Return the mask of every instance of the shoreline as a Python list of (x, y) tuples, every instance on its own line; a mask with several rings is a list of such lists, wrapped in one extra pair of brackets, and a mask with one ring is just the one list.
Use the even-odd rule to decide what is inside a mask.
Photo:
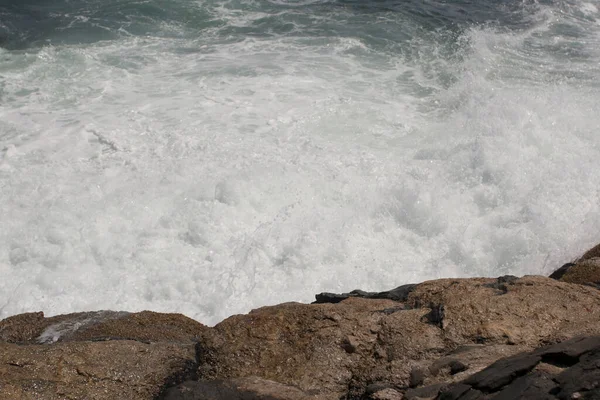
[(0, 321), (0, 393), (6, 399), (205, 399), (263, 399), (267, 400), (328, 399), (385, 400), (406, 399), (486, 399), (512, 392), (511, 398), (595, 398), (598, 381), (586, 365), (600, 357), (600, 245), (572, 263), (566, 264), (549, 277), (535, 276), (487, 278), (437, 279), (381, 292), (320, 293), (312, 305), (292, 302), (258, 308), (246, 314), (233, 315), (211, 328), (181, 314), (105, 311), (74, 313), (45, 318), (42, 312), (19, 314)]

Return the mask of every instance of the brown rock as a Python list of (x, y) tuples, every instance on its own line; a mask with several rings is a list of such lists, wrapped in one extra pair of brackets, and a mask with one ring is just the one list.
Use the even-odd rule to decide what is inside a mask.
[(576, 261), (565, 264), (550, 275), (551, 278), (565, 282), (581, 284), (591, 286), (600, 289), (600, 244), (599, 244), (588, 251)]
[(600, 244), (599, 244), (587, 251), (578, 261), (588, 260), (589, 259), (596, 258), (600, 258)]
[(32, 312), (9, 317), (1, 321), (0, 322), (0, 342), (6, 342), (17, 343), (34, 341), (43, 331), (47, 325), (43, 312)]
[(600, 298), (600, 293), (592, 288), (570, 285), (547, 278), (534, 276), (528, 276), (512, 281), (502, 291), (488, 286), (493, 280), (480, 278), (468, 279), (446, 279), (427, 282), (419, 285), (409, 296), (407, 302), (411, 307), (444, 305), (444, 338), (462, 344), (467, 337), (472, 341), (487, 344), (507, 343), (535, 347), (542, 341), (557, 341), (585, 332), (597, 332), (600, 326), (595, 320), (600, 316), (600, 309), (597, 305)]
[(600, 284), (600, 258), (592, 258), (575, 263), (569, 266), (561, 277), (560, 280), (564, 282), (583, 284)]
[[(504, 277), (497, 279), (446, 279), (427, 282), (414, 286), (403, 295), (401, 303), (390, 300), (349, 296), (337, 303), (307, 305), (291, 303), (258, 309), (248, 314), (231, 317), (211, 329), (204, 331), (197, 346), (197, 355), (200, 365), (199, 376), (204, 379), (230, 379), (248, 376), (254, 376), (296, 386), (303, 391), (318, 394), (318, 398), (361, 397), (370, 382), (387, 382), (394, 387), (407, 387), (410, 382), (410, 373), (414, 368), (428, 370), (435, 361), (451, 355), (456, 362), (455, 375), (442, 374), (438, 377), (425, 377), (423, 385), (455, 381), (480, 370), (502, 357), (538, 347), (542, 343), (551, 343), (582, 333), (600, 333), (600, 291), (583, 286), (569, 284), (542, 277)], [(328, 298), (339, 300), (337, 296), (329, 294)]]
[(158, 395), (164, 387), (181, 381), (192, 376), (196, 367), (193, 346), (187, 345), (165, 343), (147, 344), (134, 341), (113, 341), (109, 342), (82, 342), (60, 343), (52, 345), (19, 345), (0, 342), (0, 398), (13, 400), (98, 399), (126, 399), (131, 400), (151, 399)]
[(405, 396), (401, 393), (394, 389), (389, 388), (376, 392), (371, 395), (369, 400), (401, 400), (405, 399)]
[(136, 313), (105, 311), (96, 311), (63, 315), (47, 318), (41, 312), (22, 314), (0, 321), (0, 341), (15, 343), (47, 343), (88, 340), (104, 340), (127, 339), (152, 342), (165, 341), (193, 342), (207, 327), (191, 319), (180, 314), (166, 314), (147, 311)]

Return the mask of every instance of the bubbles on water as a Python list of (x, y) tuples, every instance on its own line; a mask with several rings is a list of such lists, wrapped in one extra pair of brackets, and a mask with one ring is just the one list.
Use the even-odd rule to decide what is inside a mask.
[[(450, 276), (544, 273), (591, 245), (600, 219), (598, 180), (597, 91), (587, 78), (600, 76), (593, 60), (598, 50), (582, 42), (588, 56), (567, 62), (557, 57), (545, 39), (557, 34), (555, 22), (542, 16), (530, 29), (511, 30), (479, 26), (466, 30), (459, 40), (442, 31), (388, 46), (364, 32), (346, 36), (309, 33), (234, 36), (272, 12), (253, 8), (247, 15), (222, 4), (211, 11), (228, 23), (206, 31), (201, 46), (197, 38), (129, 37), (91, 45), (47, 47), (37, 52), (11, 53), (11, 60), (0, 60), (4, 81), (0, 110), (0, 274), (1, 316), (43, 308), (47, 314), (96, 309), (179, 311), (209, 324), (257, 306), (291, 300), (309, 301), (319, 291), (380, 290), (405, 283)], [(345, 8), (330, 24), (341, 23), (354, 11)], [(584, 39), (593, 38), (593, 29), (585, 24)]]

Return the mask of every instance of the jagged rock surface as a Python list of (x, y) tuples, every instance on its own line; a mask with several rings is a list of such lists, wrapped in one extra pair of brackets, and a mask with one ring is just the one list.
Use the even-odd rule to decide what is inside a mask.
[[(247, 376), (256, 376), (296, 386), (323, 399), (360, 398), (368, 385), (374, 382), (385, 382), (404, 391), (407, 387), (457, 381), (501, 358), (580, 334), (600, 334), (600, 291), (585, 286), (573, 285), (541, 277), (503, 277), (498, 279), (448, 279), (426, 282), (413, 287), (402, 302), (350, 296), (338, 303), (305, 305), (292, 303), (258, 309), (246, 315), (233, 316), (203, 333), (197, 345), (198, 373), (202, 379), (229, 379)], [(419, 382), (411, 384), (411, 374), (421, 369)]]
[(402, 286), (386, 292), (366, 292), (358, 290), (342, 294), (322, 293), (313, 305), (290, 303), (255, 310), (246, 315), (234, 315), (212, 329), (179, 314), (135, 313), (104, 311), (71, 314), (47, 318), (41, 313), (20, 314), (0, 321), (0, 399), (139, 399), (198, 400), (245, 399), (278, 400), (407, 400), (428, 399), (479, 400), (528, 399), (600, 399), (600, 297), (598, 268), (600, 245), (574, 262), (556, 271), (551, 278), (506, 276), (498, 278), (446, 279)]
[(276, 400), (307, 400), (315, 398), (309, 394), (294, 387), (256, 377), (247, 377), (223, 381), (219, 380), (207, 381), (188, 381), (167, 390), (163, 398), (165, 400)]
[(565, 282), (581, 284), (591, 286), (600, 289), (600, 243), (598, 245), (589, 250), (576, 260), (565, 264), (550, 275), (550, 278)]
[(80, 313), (44, 318), (43, 313), (29, 313), (8, 318), (0, 322), (0, 399), (20, 400), (25, 399), (117, 399), (126, 398), (130, 400), (155, 398), (167, 387), (195, 377), (197, 367), (193, 341), (207, 327), (179, 314), (162, 314), (149, 312), (131, 313), (101, 311), (101, 312)]
[(147, 311), (136, 313), (105, 311), (96, 311), (68, 314), (45, 318), (42, 312), (27, 313), (14, 316), (0, 321), (0, 341), (23, 344), (44, 343), (90, 340), (131, 339), (141, 341), (194, 341), (207, 327), (181, 314), (166, 314)]
[(439, 400), (545, 400), (587, 399), (596, 400), (600, 399), (600, 335), (591, 337), (577, 337), (555, 345), (546, 346), (529, 353), (520, 354), (500, 360), (483, 370), (454, 385), (441, 390), (437, 398)]

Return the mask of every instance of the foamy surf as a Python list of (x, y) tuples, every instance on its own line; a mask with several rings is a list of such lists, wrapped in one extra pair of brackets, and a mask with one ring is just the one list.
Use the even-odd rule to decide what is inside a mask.
[[(334, 2), (149, 2), (145, 8), (131, 1), (93, 2), (71, 11), (66, 3), (51, 11), (63, 16), (36, 32), (28, 25), (12, 23), (5, 48), (0, 53), (0, 270), (0, 317), (37, 309), (53, 314), (96, 309), (178, 311), (209, 324), (259, 306), (286, 301), (309, 301), (320, 291), (381, 290), (407, 283), (442, 277), (545, 274), (598, 241), (600, 148), (598, 13), (595, 3), (478, 5), (465, 19), (464, 5)], [(0, 15), (29, 15), (16, 5)]]

